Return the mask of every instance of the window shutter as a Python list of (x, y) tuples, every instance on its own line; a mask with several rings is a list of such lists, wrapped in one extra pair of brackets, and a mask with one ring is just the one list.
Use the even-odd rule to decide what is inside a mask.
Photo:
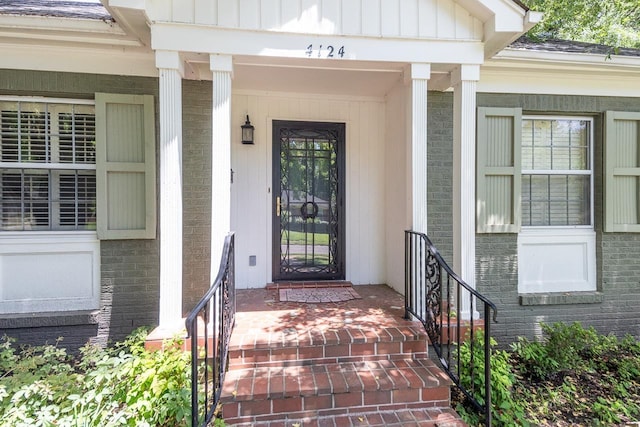
[(521, 166), (522, 110), (509, 108), (487, 108), (479, 107), (478, 111), (477, 132), (477, 180), (476, 184), (477, 206), (477, 233), (517, 233), (520, 229), (521, 219), (520, 210), (521, 176), (520, 172)]
[(640, 232), (640, 113), (634, 112), (620, 112), (610, 111), (606, 113), (605, 147), (605, 232)]
[(121, 95), (96, 93), (96, 175), (97, 197), (97, 230), (99, 239), (153, 239), (156, 235), (155, 145), (155, 121), (153, 95)]

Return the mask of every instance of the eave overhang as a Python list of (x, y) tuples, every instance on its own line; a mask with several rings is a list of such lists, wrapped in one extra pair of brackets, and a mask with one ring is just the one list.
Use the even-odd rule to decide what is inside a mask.
[(628, 97), (640, 97), (640, 56), (631, 56), (570, 52), (557, 52), (507, 48), (485, 62), (481, 69), (481, 76), (478, 92), (577, 95)]

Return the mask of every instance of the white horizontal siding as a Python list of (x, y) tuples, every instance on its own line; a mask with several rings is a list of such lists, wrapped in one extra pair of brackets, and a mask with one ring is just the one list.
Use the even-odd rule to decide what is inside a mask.
[(329, 35), (357, 35), (378, 37), (458, 39), (463, 40), (482, 40), (482, 22), (470, 14), (452, 0), (170, 0), (161, 4), (155, 3), (150, 6), (148, 11), (153, 20), (162, 21), (200, 24), (247, 30), (257, 30)]
[[(234, 172), (234, 182), (232, 186), (232, 228), (236, 233), (236, 280), (238, 288), (261, 287), (271, 281), (272, 233), (271, 187), (272, 183), (272, 159), (271, 124), (273, 120), (325, 121), (346, 123), (346, 278), (356, 284), (385, 283), (386, 274), (384, 257), (385, 249), (384, 133), (385, 114), (384, 101), (336, 99), (327, 97), (257, 93), (253, 94), (234, 94), (232, 101), (232, 168)], [(255, 128), (255, 145), (241, 145), (239, 131), (248, 113)], [(256, 266), (249, 266), (249, 258), (252, 254), (256, 256)]]

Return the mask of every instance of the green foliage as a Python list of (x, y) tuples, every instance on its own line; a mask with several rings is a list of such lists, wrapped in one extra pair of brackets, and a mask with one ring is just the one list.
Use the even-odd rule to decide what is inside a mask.
[(579, 424), (581, 420), (589, 420), (588, 425), (609, 425), (637, 420), (640, 415), (640, 344), (630, 336), (620, 340), (612, 335), (601, 335), (593, 328), (583, 328), (578, 322), (571, 324), (556, 323), (551, 325), (542, 325), (544, 341), (534, 342), (521, 338), (512, 347), (512, 357), (516, 374), (520, 381), (516, 388), (517, 399), (525, 404), (528, 419), (537, 424), (555, 423), (560, 419), (569, 419), (574, 424)]
[(632, 0), (523, 0), (530, 9), (545, 13), (543, 21), (532, 29), (528, 35), (538, 39), (554, 38), (603, 44), (616, 47), (623, 47), (640, 48), (640, 1)]
[(28, 347), (19, 352), (13, 347), (11, 340), (5, 337), (0, 343), (0, 426), (66, 426), (70, 427), (107, 426), (187, 426), (190, 422), (190, 355), (181, 351), (179, 345), (168, 345), (164, 351), (148, 352), (144, 349), (145, 330), (138, 330), (122, 343), (106, 350), (90, 346), (84, 347), (77, 358), (70, 357), (64, 349), (54, 346)]
[[(514, 425), (527, 426), (528, 424), (524, 417), (524, 411), (522, 407), (513, 397), (513, 389), (515, 382), (515, 377), (512, 371), (509, 354), (505, 351), (494, 348), (496, 344), (495, 340), (491, 339), (491, 358), (491, 373), (490, 377), (491, 387), (492, 420), (494, 426), (507, 426)], [(472, 347), (470, 339), (460, 345), (460, 362), (461, 370), (459, 374), (461, 385), (468, 390), (473, 390), (477, 400), (484, 405), (485, 399), (484, 348), (484, 335), (480, 333), (475, 333)], [(467, 406), (459, 403), (456, 409), (466, 422), (472, 425), (480, 425), (481, 417)]]
[[(523, 338), (511, 345), (511, 352), (491, 349), (493, 422), (497, 426), (553, 425), (602, 426), (620, 425), (640, 419), (640, 342), (629, 336), (621, 340), (612, 335), (601, 335), (593, 328), (584, 328), (578, 323), (567, 324), (557, 323), (550, 325), (542, 324), (543, 340), (533, 341)], [(474, 390), (480, 401), (484, 401), (483, 343), (479, 335), (475, 338), (473, 358), (475, 367), (473, 381)], [(470, 366), (471, 348), (468, 341), (461, 345), (461, 363), (465, 367), (460, 376), (464, 387), (470, 388), (472, 379)], [(460, 403), (456, 409), (470, 425), (478, 425), (481, 418)]]

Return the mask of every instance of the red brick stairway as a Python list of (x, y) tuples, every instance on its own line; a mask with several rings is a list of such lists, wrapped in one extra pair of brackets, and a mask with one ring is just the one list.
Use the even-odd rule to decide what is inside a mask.
[[(387, 289), (372, 288), (362, 302), (332, 306), (324, 310), (316, 305), (298, 306), (280, 303), (266, 294), (267, 307), (272, 311), (249, 310), (243, 317), (241, 302), (237, 319), (238, 326), (232, 337), (229, 366), (222, 393), (223, 417), (227, 425), (248, 426), (286, 426), (297, 427), (320, 426), (465, 426), (450, 408), (450, 380), (427, 356), (427, 338), (420, 324), (402, 320), (400, 307), (391, 305), (398, 302), (396, 293), (390, 301)], [(345, 313), (354, 320), (336, 327)], [(280, 327), (274, 327), (274, 319), (279, 317)], [(364, 288), (356, 287), (361, 293)]]

